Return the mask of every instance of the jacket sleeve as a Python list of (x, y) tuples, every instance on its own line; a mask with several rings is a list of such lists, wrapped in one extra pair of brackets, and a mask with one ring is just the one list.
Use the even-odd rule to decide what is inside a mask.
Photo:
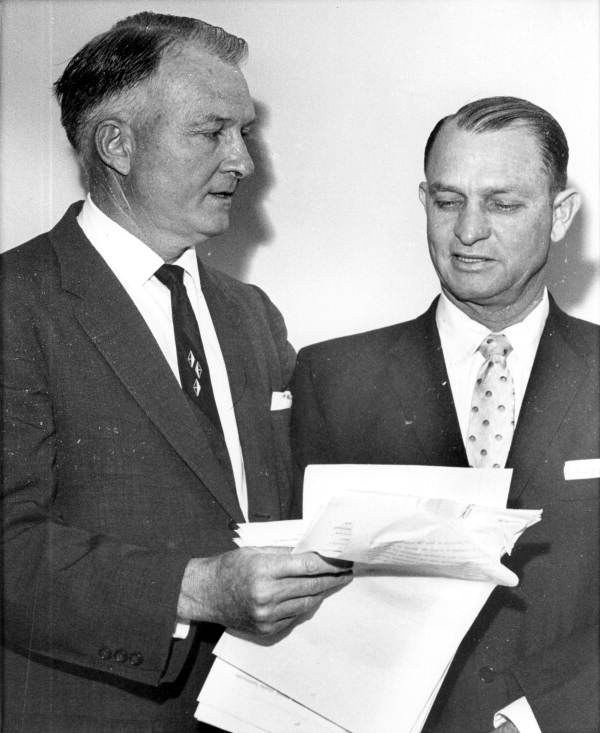
[(600, 729), (600, 691), (598, 626), (590, 626), (570, 635), (551, 647), (544, 649), (519, 661), (511, 670), (531, 707), (541, 729), (545, 733), (561, 733), (570, 730), (586, 733), (594, 733)]
[(315, 385), (316, 377), (308, 350), (302, 349), (299, 353), (296, 368), (292, 382), (292, 389), (294, 397), (294, 402), (292, 414), (292, 445), (295, 462), (302, 471), (310, 464), (335, 462), (336, 458), (332, 450), (332, 444), (327, 424), (320, 404), (318, 391)]
[(120, 538), (70, 525), (56, 507), (61, 491), (61, 461), (68, 460), (55, 412), (55, 394), (62, 386), (51, 381), (52, 362), (58, 350), (48, 346), (62, 335), (53, 329), (47, 312), (39, 307), (39, 292), (28, 286), (35, 274), (6, 277), (3, 283), (1, 387), (2, 391), (3, 482), (4, 626), (7, 643), (17, 651), (107, 672), (155, 686), (178, 671), (168, 668), (179, 587), (188, 556), (167, 549), (129, 544)]
[(310, 357), (310, 350), (303, 349), (299, 352), (291, 388), (293, 399), (291, 434), (292, 455), (293, 457), (295, 494), (300, 507), (302, 503), (302, 491), (304, 472), (307, 466), (311, 464), (320, 464), (335, 463), (336, 459), (325, 419), (319, 403), (319, 397), (315, 387), (314, 374)]

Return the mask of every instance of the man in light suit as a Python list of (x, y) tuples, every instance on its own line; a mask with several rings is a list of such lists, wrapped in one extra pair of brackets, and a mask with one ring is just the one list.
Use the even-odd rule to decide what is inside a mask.
[(494, 725), (504, 732), (589, 733), (600, 731), (598, 668), (598, 464), (600, 452), (599, 411), (599, 327), (566, 315), (547, 292), (543, 279), (550, 246), (565, 235), (578, 207), (578, 194), (567, 185), (568, 146), (561, 127), (546, 111), (524, 100), (508, 97), (477, 100), (440, 121), (431, 134), (425, 151), (425, 181), (418, 192), (426, 211), (429, 250), (442, 290), (427, 312), (412, 321), (307, 347), (300, 352), (293, 387), (292, 442), (300, 469), (311, 463), (354, 463), (513, 467), (508, 507), (543, 509), (542, 521), (526, 533), (506, 563), (520, 578), (519, 588), (497, 587), (460, 646), (424, 729), (429, 733), (484, 733)]
[(253, 105), (238, 65), (246, 53), (245, 41), (195, 19), (140, 12), (89, 42), (70, 62), (56, 86), (64, 127), (80, 158), (90, 188), (86, 201), (72, 206), (53, 230), (5, 254), (2, 263), (3, 320), (4, 676), (2, 729), (6, 732), (208, 731), (194, 722), (195, 701), (211, 662), (211, 650), (224, 626), (265, 635), (282, 630), (318, 605), (323, 595), (348, 582), (349, 576), (312, 553), (292, 557), (284, 548), (236, 550), (232, 540), (237, 522), (286, 518), (293, 512), (287, 387), (295, 359), (280, 314), (262, 291), (234, 280), (199, 263), (193, 246), (226, 229), (235, 188), (254, 168), (243, 140), (254, 119)]

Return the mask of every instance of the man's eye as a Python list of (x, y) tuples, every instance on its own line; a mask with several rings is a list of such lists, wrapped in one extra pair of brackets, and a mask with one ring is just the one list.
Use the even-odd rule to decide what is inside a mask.
[(458, 208), (461, 206), (462, 202), (460, 199), (436, 199), (434, 203), (437, 208), (444, 210), (450, 210)]
[(216, 130), (203, 130), (199, 133), (204, 137), (211, 140), (216, 140), (219, 136), (221, 132), (221, 128)]
[(517, 210), (521, 208), (521, 204), (516, 202), (492, 201), (492, 207), (496, 210), (502, 212), (512, 212)]

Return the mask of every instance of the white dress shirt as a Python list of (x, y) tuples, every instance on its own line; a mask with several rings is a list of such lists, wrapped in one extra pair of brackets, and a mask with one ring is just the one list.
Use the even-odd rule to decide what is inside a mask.
[[(154, 274), (164, 262), (160, 256), (141, 241), (103, 213), (92, 201), (88, 194), (77, 220), (85, 235), (113, 272), (132, 300), (147, 324), (179, 384), (180, 380), (171, 308), (171, 295), (169, 289), (156, 278)], [(209, 370), (215, 400), (233, 472), (237, 496), (244, 518), (248, 518), (248, 502), (246, 480), (242, 453), (226, 367), (212, 319), (202, 291), (195, 249), (187, 249), (174, 263), (184, 269), (184, 284), (199, 326)], [(189, 628), (188, 622), (177, 622), (174, 636), (184, 639)]]
[[(467, 434), (473, 390), (477, 374), (485, 359), (478, 349), (479, 345), (490, 332), (489, 328), (471, 319), (456, 306), (442, 293), (439, 300), (436, 313), (436, 320), (453, 398), (463, 441), (467, 445)], [(513, 348), (507, 359), (507, 365), (513, 378), (515, 390), (515, 424), (518, 418), (532, 366), (549, 310), (548, 294), (545, 290), (541, 301), (524, 320), (501, 331), (508, 339)]]
[[(438, 302), (436, 317), (444, 358), (462, 437), (466, 449), (468, 428), (472, 395), (477, 374), (485, 359), (478, 349), (479, 345), (490, 332), (489, 328), (471, 319), (456, 306), (442, 293)], [(513, 349), (507, 358), (507, 364), (513, 378), (515, 390), (515, 425), (519, 415), (534, 359), (549, 310), (548, 294), (545, 288), (542, 300), (524, 320), (499, 331), (507, 337)], [(511, 721), (521, 733), (541, 733), (533, 712), (525, 697), (520, 697), (495, 714), (493, 724), (496, 728), (507, 720)]]

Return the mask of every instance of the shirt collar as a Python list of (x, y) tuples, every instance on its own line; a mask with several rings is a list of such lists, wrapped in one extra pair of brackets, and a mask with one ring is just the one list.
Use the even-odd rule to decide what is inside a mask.
[[(448, 364), (457, 363), (469, 359), (475, 354), (481, 342), (491, 332), (487, 327), (472, 319), (451, 302), (447, 296), (441, 292), (436, 311), (436, 322), (443, 348), (444, 356)], [(548, 289), (544, 288), (543, 296), (539, 304), (520, 322), (502, 330), (512, 345), (515, 354), (524, 353), (532, 349), (536, 351), (549, 311)]]
[[(139, 287), (149, 280), (164, 262), (162, 258), (141, 240), (129, 232), (99, 209), (94, 203), (88, 193), (77, 220), (84, 233), (125, 287)], [(182, 267), (192, 278), (199, 288), (200, 284), (198, 266), (194, 248), (186, 249), (174, 263)]]
[(542, 300), (524, 320), (503, 330), (516, 354), (525, 353), (529, 350), (536, 351), (546, 322), (549, 311), (549, 303), (548, 290), (544, 288)]
[(177, 260), (172, 263), (181, 267), (184, 269), (185, 273), (191, 277), (195, 285), (199, 290), (201, 287), (200, 277), (197, 256), (194, 248), (187, 248)]

